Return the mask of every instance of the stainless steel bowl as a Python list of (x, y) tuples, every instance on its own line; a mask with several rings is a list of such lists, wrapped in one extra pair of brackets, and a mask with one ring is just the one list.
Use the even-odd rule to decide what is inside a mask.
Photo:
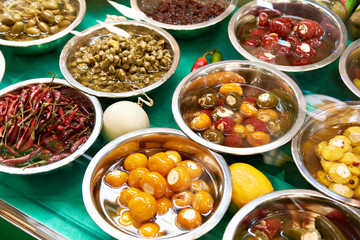
[[(156, 26), (169, 30), (171, 34), (177, 37), (182, 38), (186, 38), (195, 37), (207, 31), (231, 14), (235, 8), (237, 4), (238, 0), (226, 0), (222, 1), (217, 1), (218, 4), (222, 4), (226, 9), (223, 13), (216, 17), (210, 20), (201, 23), (189, 25), (178, 25), (166, 24), (155, 20), (146, 16), (143, 17), (144, 21)], [(152, 9), (158, 5), (162, 1), (156, 0), (130, 0), (131, 6), (134, 9), (143, 12), (147, 9)], [(202, 0), (198, 2), (209, 3), (214, 2), (211, 0)]]
[[(80, 36), (75, 36), (66, 44), (61, 53), (60, 58), (60, 68), (63, 75), (68, 82), (75, 87), (89, 94), (100, 97), (117, 98), (123, 98), (135, 96), (142, 93), (138, 91), (133, 91), (114, 93), (110, 93), (99, 91), (86, 87), (76, 80), (74, 78), (71, 74), (68, 69), (69, 60), (79, 46), (83, 46), (89, 43), (92, 39), (100, 36), (105, 33), (110, 32), (105, 29), (103, 25), (99, 24), (82, 31)], [(173, 57), (173, 62), (169, 70), (156, 82), (140, 90), (143, 92), (148, 92), (153, 90), (161, 85), (169, 79), (175, 72), (178, 66), (180, 58), (180, 50), (176, 41), (169, 33), (162, 29), (144, 22), (134, 21), (128, 21), (119, 21), (108, 23), (111, 26), (115, 26), (124, 30), (133, 32), (141, 35), (150, 34), (155, 36), (159, 39), (165, 40), (167, 46)]]
[[(210, 64), (192, 72), (183, 79), (178, 85), (173, 95), (172, 102), (172, 111), (176, 122), (182, 131), (189, 137), (196, 142), (213, 150), (218, 152), (239, 155), (248, 155), (266, 152), (283, 145), (292, 139), (300, 129), (305, 119), (306, 112), (304, 107), (306, 106), (304, 97), (300, 89), (297, 85), (290, 77), (283, 73), (266, 64), (254, 62), (237, 60), (225, 61)], [(275, 90), (280, 90), (289, 95), (289, 99), (292, 103), (295, 116), (291, 128), (282, 136), (276, 140), (268, 144), (256, 147), (229, 147), (209, 142), (193, 131), (186, 123), (184, 119), (185, 107), (189, 100), (184, 99), (184, 93), (193, 88), (197, 88), (201, 89), (221, 84), (226, 83), (223, 79), (219, 79), (209, 82), (205, 81), (201, 82), (197, 81), (199, 77), (222, 71), (228, 71), (237, 73), (245, 78), (246, 84), (253, 85), (268, 91)], [(230, 78), (229, 82), (233, 82)]]
[[(360, 207), (360, 200), (344, 197), (328, 189), (328, 188), (317, 181), (314, 176), (317, 171), (322, 169), (320, 161), (315, 154), (314, 148), (310, 148), (310, 146), (306, 145), (307, 140), (317, 131), (336, 124), (359, 123), (360, 121), (360, 101), (355, 102), (349, 102), (333, 103), (325, 106), (313, 112), (307, 117), (301, 130), (294, 138), (291, 145), (293, 158), (302, 176), (314, 187), (321, 192), (330, 197), (349, 205)], [(322, 141), (327, 141), (337, 135), (339, 130), (335, 131), (329, 132), (329, 137), (325, 139), (326, 135), (320, 139), (316, 138), (314, 143), (314, 147)]]
[(78, 2), (79, 8), (78, 14), (75, 20), (66, 29), (48, 37), (36, 40), (28, 41), (11, 41), (0, 39), (0, 45), (6, 46), (14, 52), (18, 54), (32, 55), (33, 54), (40, 54), (52, 50), (60, 44), (64, 36), (66, 35), (80, 24), (85, 14), (86, 10), (86, 0), (72, 0)]
[(353, 84), (353, 80), (355, 80), (350, 78), (350, 73), (353, 69), (355, 67), (360, 67), (359, 61), (360, 59), (360, 38), (349, 45), (342, 54), (339, 61), (339, 70), (341, 78), (344, 82), (347, 87), (358, 97), (360, 98), (360, 89), (356, 87), (354, 83)]
[(5, 71), (6, 64), (5, 61), (4, 57), (1, 51), (0, 52), (0, 83), (4, 75)]
[[(72, 154), (65, 158), (50, 164), (44, 165), (38, 167), (28, 168), (18, 168), (4, 165), (0, 163), (0, 172), (6, 172), (6, 173), (23, 175), (43, 173), (48, 172), (63, 166), (73, 161), (82, 155), (95, 141), (100, 133), (102, 126), (102, 118), (103, 112), (100, 103), (96, 97), (90, 96), (83, 93), (71, 87), (65, 80), (59, 79), (54, 79), (53, 85), (57, 85), (69, 88), (67, 89), (67, 94), (73, 97), (79, 101), (88, 111), (94, 113), (94, 127), (91, 134), (86, 142), (80, 147)], [(12, 91), (23, 88), (23, 87), (31, 84), (46, 83), (51, 82), (52, 78), (39, 78), (37, 79), (26, 80), (9, 86), (5, 88), (0, 90), (0, 96)]]
[(321, 24), (327, 34), (328, 34), (335, 40), (335, 47), (329, 56), (322, 60), (309, 65), (299, 66), (288, 66), (271, 63), (267, 63), (282, 71), (289, 72), (300, 72), (318, 69), (327, 65), (337, 59), (344, 50), (347, 44), (348, 37), (346, 27), (340, 18), (332, 11), (326, 7), (313, 1), (307, 0), (264, 0), (260, 1), (253, 1), (243, 6), (235, 12), (230, 21), (228, 28), (228, 33), (231, 43), (240, 54), (249, 60), (259, 62), (264, 62), (251, 54), (242, 47), (237, 36), (238, 30), (245, 24), (257, 17), (252, 13), (256, 10), (262, 8), (268, 8), (278, 10), (284, 14), (313, 20)]
[(170, 150), (174, 150), (186, 155), (191, 156), (203, 164), (212, 176), (218, 187), (219, 193), (219, 199), (215, 200), (214, 209), (207, 221), (197, 228), (177, 236), (162, 236), (161, 239), (172, 239), (176, 240), (197, 238), (211, 230), (221, 219), (225, 213), (230, 203), (232, 188), (232, 182), (229, 169), (223, 157), (211, 151), (188, 139), (181, 131), (167, 128), (151, 128), (149, 129), (134, 131), (119, 137), (109, 143), (96, 154), (88, 166), (84, 176), (82, 187), (83, 200), (86, 208), (90, 216), (97, 225), (107, 233), (113, 237), (119, 239), (123, 239), (134, 240), (139, 238), (120, 228), (106, 218), (99, 201), (99, 196), (97, 192), (101, 181), (108, 168), (124, 156), (140, 150), (152, 150), (156, 152)]
[(345, 218), (349, 222), (343, 222), (343, 224), (349, 228), (352, 227), (354, 231), (351, 233), (354, 238), (352, 239), (360, 239), (360, 233), (359, 229), (360, 225), (360, 218), (359, 211), (343, 204), (315, 191), (302, 189), (293, 189), (291, 190), (283, 190), (270, 193), (257, 198), (246, 205), (237, 212), (231, 220), (226, 229), (223, 236), (223, 240), (242, 240), (243, 236), (250, 227), (252, 227), (262, 219), (291, 210), (309, 213), (314, 216), (334, 213), (340, 218)]

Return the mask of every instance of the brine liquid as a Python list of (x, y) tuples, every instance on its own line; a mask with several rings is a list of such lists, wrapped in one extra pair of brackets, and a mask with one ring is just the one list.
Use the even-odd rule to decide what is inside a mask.
[[(99, 202), (104, 214), (113, 225), (126, 232), (135, 236), (138, 236), (138, 230), (132, 225), (128, 226), (124, 226), (119, 223), (119, 218), (124, 211), (128, 211), (128, 208), (121, 206), (118, 199), (122, 190), (128, 188), (127, 184), (120, 188), (113, 188), (107, 185), (103, 179), (98, 190)], [(168, 237), (180, 235), (186, 233), (187, 231), (180, 229), (176, 224), (176, 219), (177, 213), (182, 209), (174, 209), (173, 206), (165, 215), (155, 215), (155, 221), (160, 227), (159, 233)], [(206, 168), (202, 164), (203, 172), (200, 178), (208, 184), (211, 190), (210, 193), (214, 200), (214, 206), (216, 206), (218, 202), (218, 190), (213, 177)], [(127, 155), (117, 161), (114, 165), (112, 165), (104, 175), (108, 172), (118, 169), (127, 172), (123, 167), (123, 163)], [(166, 151), (168, 149), (148, 149), (138, 152), (145, 154), (148, 158), (157, 152)], [(179, 152), (183, 160), (197, 160), (192, 157)], [(205, 215), (201, 214), (203, 224), (208, 219), (212, 212), (211, 210), (210, 213)]]

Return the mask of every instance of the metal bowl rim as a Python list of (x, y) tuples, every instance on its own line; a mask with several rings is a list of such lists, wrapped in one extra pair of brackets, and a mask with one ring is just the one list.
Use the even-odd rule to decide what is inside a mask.
[(81, 32), (81, 36), (75, 36), (69, 40), (62, 50), (60, 55), (60, 59), (59, 63), (60, 69), (66, 80), (74, 87), (91, 95), (99, 97), (116, 98), (123, 98), (135, 96), (142, 94), (142, 92), (148, 92), (155, 89), (160, 86), (168, 80), (175, 72), (177, 68), (180, 61), (180, 49), (178, 44), (174, 37), (165, 30), (158, 27), (145, 22), (138, 21), (132, 20), (126, 20), (122, 21), (114, 21), (107, 24), (114, 25), (128, 25), (141, 26), (149, 29), (162, 35), (169, 43), (172, 49), (173, 53), (173, 62), (169, 70), (157, 81), (150, 85), (136, 91), (132, 91), (115, 93), (110, 93), (99, 91), (94, 90), (87, 87), (83, 85), (73, 78), (67, 67), (67, 61), (68, 57), (73, 45), (84, 36), (89, 34), (100, 29), (105, 29), (102, 25), (98, 24), (88, 28)]
[(349, 77), (347, 71), (347, 62), (348, 58), (352, 53), (354, 51), (359, 48), (360, 48), (360, 39), (358, 39), (350, 44), (345, 50), (342, 54), (339, 61), (339, 66), (338, 66), (341, 78), (344, 82), (347, 87), (358, 97), (360, 98), (360, 89), (357, 88), (353, 82)]
[(0, 52), (0, 83), (5, 73), (6, 64), (5, 59), (1, 51)]
[[(63, 166), (73, 161), (84, 153), (93, 144), (100, 133), (102, 126), (102, 117), (103, 113), (101, 105), (97, 98), (83, 93), (85, 97), (86, 96), (94, 108), (95, 119), (94, 120), (94, 127), (88, 140), (79, 148), (73, 153), (69, 156), (56, 162), (49, 164), (37, 167), (31, 168), (19, 168), (2, 165), (0, 165), (0, 172), (23, 175), (43, 173), (51, 171)], [(0, 96), (1, 96), (10, 91), (12, 91), (30, 84), (43, 83), (47, 83), (51, 81), (51, 78), (37, 78), (27, 80), (13, 84), (5, 88), (0, 90)], [(65, 80), (61, 79), (55, 78), (53, 83), (61, 84), (72, 88)], [(74, 88), (73, 88), (75, 90), (80, 91)]]
[(337, 203), (356, 216), (359, 215), (359, 212), (349, 206), (343, 204), (335, 200), (335, 201), (329, 197), (323, 194), (313, 190), (303, 189), (288, 189), (286, 190), (280, 190), (269, 193), (261, 196), (253, 200), (240, 209), (232, 218), (227, 226), (223, 236), (223, 240), (234, 239), (234, 235), (236, 231), (238, 225), (242, 219), (243, 219), (260, 204), (267, 203), (280, 198), (309, 198), (314, 197), (312, 198), (320, 199)]
[(330, 197), (343, 203), (356, 207), (360, 207), (360, 201), (353, 198), (348, 198), (338, 194), (332, 191), (325, 186), (318, 182), (310, 173), (307, 169), (302, 159), (300, 152), (300, 141), (303, 134), (310, 124), (316, 121), (316, 117), (320, 117), (326, 114), (333, 109), (346, 108), (350, 108), (353, 106), (360, 106), (360, 101), (354, 101), (352, 102), (342, 102), (335, 105), (335, 107), (324, 108), (315, 110), (316, 111), (314, 114), (310, 115), (306, 118), (305, 122), (301, 129), (298, 133), (293, 139), (291, 143), (291, 148), (292, 156), (297, 167), (302, 176), (314, 187), (321, 192)]
[(348, 39), (348, 35), (346, 26), (340, 18), (331, 10), (329, 8), (314, 1), (308, 0), (261, 0), (267, 2), (286, 3), (291, 2), (308, 4), (312, 5), (318, 9), (321, 10), (321, 14), (325, 13), (327, 15), (333, 20), (338, 29), (340, 29), (340, 35), (339, 44), (337, 48), (330, 55), (324, 59), (315, 63), (301, 66), (289, 66), (270, 63), (263, 61), (252, 55), (241, 46), (236, 37), (234, 29), (238, 21), (240, 15), (253, 7), (258, 6), (258, 1), (253, 1), (246, 4), (240, 8), (235, 12), (230, 20), (228, 27), (228, 33), (230, 41), (235, 49), (243, 56), (247, 59), (252, 61), (264, 63), (268, 64), (282, 71), (289, 72), (303, 72), (318, 69), (327, 65), (333, 62), (339, 57), (346, 47)]
[[(144, 21), (145, 21), (151, 24), (170, 30), (183, 30), (187, 31), (192, 30), (197, 30), (211, 26), (216, 24), (224, 19), (231, 14), (236, 7), (237, 3), (237, 0), (230, 0), (229, 6), (227, 7), (223, 13), (216, 17), (207, 21), (201, 23), (188, 25), (180, 25), (168, 24), (157, 21), (149, 17), (147, 17), (144, 13)], [(130, 0), (131, 7), (136, 10), (142, 12), (139, 7), (137, 0)]]
[[(190, 138), (194, 141), (217, 152), (226, 153), (236, 155), (250, 155), (269, 151), (283, 145), (291, 140), (301, 128), (306, 116), (306, 104), (305, 99), (298, 85), (289, 76), (282, 72), (267, 64), (249, 61), (247, 60), (228, 60), (209, 64), (194, 71), (187, 75), (178, 85), (174, 92), (172, 100), (172, 110), (175, 121), (182, 131)], [(209, 142), (196, 134), (193, 130), (188, 127), (181, 115), (179, 108), (179, 96), (184, 86), (199, 73), (209, 68), (215, 68), (222, 65), (239, 65), (237, 66), (247, 65), (254, 66), (271, 72), (283, 80), (293, 91), (298, 102), (298, 115), (293, 125), (286, 134), (274, 141), (268, 144), (256, 147), (241, 148), (229, 147)]]
[[(168, 128), (149, 128), (131, 132), (123, 135), (110, 142), (101, 149), (92, 159), (85, 172), (82, 184), (82, 194), (85, 207), (92, 220), (103, 230), (113, 237), (118, 239), (125, 238), (131, 240), (137, 240), (139, 238), (120, 231), (106, 222), (96, 209), (92, 200), (93, 196), (90, 188), (92, 176), (94, 174), (94, 170), (106, 155), (120, 145), (130, 140), (138, 138), (145, 135), (162, 134), (171, 135), (188, 139), (190, 139), (179, 130)], [(232, 186), (232, 181), (230, 171), (226, 162), (221, 155), (207, 149), (207, 150), (216, 160), (219, 165), (224, 176), (223, 189), (223, 196), (219, 202), (217, 211), (203, 224), (197, 228), (181, 235), (172, 237), (170, 238), (176, 240), (189, 239), (195, 239), (206, 233), (216, 226), (226, 212), (231, 200)], [(168, 239), (165, 234), (164, 239)]]
[(35, 40), (27, 41), (11, 41), (0, 39), (0, 45), (15, 47), (25, 47), (41, 45), (41, 44), (48, 43), (61, 38), (68, 34), (69, 33), (80, 24), (80, 23), (84, 17), (86, 12), (86, 0), (77, 0), (79, 4), (79, 11), (76, 18), (68, 27), (61, 31), (55, 34), (45, 38)]

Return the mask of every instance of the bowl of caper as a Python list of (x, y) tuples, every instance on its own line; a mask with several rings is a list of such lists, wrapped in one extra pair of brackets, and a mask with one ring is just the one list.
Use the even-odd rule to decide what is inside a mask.
[(33, 0), (35, 1), (20, 0), (14, 1), (10, 0), (6, 0), (0, 2), (0, 45), (6, 46), (18, 54), (38, 54), (52, 50), (61, 43), (61, 39), (76, 27), (82, 20), (86, 11), (86, 4), (85, 0)]
[(117, 98), (122, 98), (136, 96), (153, 90), (158, 87), (170, 78), (176, 70), (180, 59), (180, 50), (176, 41), (169, 33), (162, 29), (144, 22), (127, 20), (128, 21), (116, 21), (109, 23), (101, 23), (84, 30), (79, 36), (75, 36), (66, 44), (61, 53), (60, 58), (60, 68), (63, 75), (68, 82), (75, 87), (87, 93), (98, 97)]
[(266, 152), (281, 146), (292, 139), (300, 129), (305, 119), (305, 99), (300, 89), (292, 79), (283, 73), (266, 64), (261, 64), (248, 61), (232, 60), (213, 63), (205, 66), (192, 72), (181, 81), (173, 94), (172, 103), (172, 111), (176, 122), (182, 131), (190, 138), (214, 151), (236, 155), (248, 155)]

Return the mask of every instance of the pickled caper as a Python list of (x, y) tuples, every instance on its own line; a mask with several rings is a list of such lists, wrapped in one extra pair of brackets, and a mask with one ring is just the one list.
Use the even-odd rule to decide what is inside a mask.
[(202, 137), (208, 141), (209, 141), (216, 144), (222, 144), (224, 141), (224, 137), (223, 133), (215, 129), (208, 129), (202, 133)]
[(241, 98), (240, 94), (236, 92), (228, 92), (224, 97), (224, 104), (228, 107), (233, 110), (238, 110), (240, 106), (242, 101)]
[(218, 106), (212, 111), (211, 116), (214, 121), (216, 121), (221, 118), (224, 117), (228, 117), (233, 118), (235, 117), (235, 113), (230, 109), (226, 107), (222, 106)]
[(279, 101), (278, 100), (277, 96), (273, 93), (267, 92), (268, 93), (263, 93), (258, 96), (256, 100), (257, 105), (261, 108), (273, 108), (277, 106)]

